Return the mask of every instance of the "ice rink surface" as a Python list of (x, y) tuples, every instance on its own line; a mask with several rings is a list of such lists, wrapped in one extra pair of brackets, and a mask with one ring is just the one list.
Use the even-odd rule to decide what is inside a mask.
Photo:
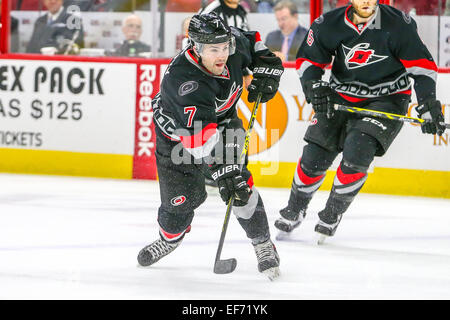
[[(138, 267), (136, 257), (140, 249), (158, 237), (156, 218), (159, 202), (159, 189), (156, 181), (144, 181), (0, 174), (0, 299), (162, 299), (166, 300), (247, 299), (450, 299), (450, 200), (440, 199), (360, 194), (345, 215), (335, 236), (321, 246), (316, 245), (317, 236), (313, 230), (317, 219), (317, 213), (326, 202), (327, 192), (319, 192), (311, 203), (307, 218), (288, 241), (275, 241), (281, 260), (281, 277), (273, 283), (257, 271), (256, 258), (252, 246), (235, 218), (231, 217), (222, 255), (222, 259), (234, 257), (238, 262), (236, 270), (228, 275), (215, 275), (212, 270), (226, 208), (214, 190), (203, 205), (197, 210), (190, 232), (179, 248), (153, 266), (146, 268)], [(266, 206), (273, 240), (276, 234), (273, 224), (289, 195), (289, 189), (258, 188)]]

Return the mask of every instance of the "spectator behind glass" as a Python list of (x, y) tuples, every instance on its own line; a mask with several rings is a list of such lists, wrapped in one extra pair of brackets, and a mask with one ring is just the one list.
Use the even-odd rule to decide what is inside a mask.
[(125, 39), (121, 46), (115, 51), (115, 55), (119, 56), (138, 57), (142, 53), (149, 53), (151, 50), (150, 46), (144, 43), (139, 40), (142, 34), (142, 21), (140, 17), (133, 14), (126, 17), (123, 22), (122, 27), (122, 31), (125, 37)]
[(188, 29), (191, 18), (190, 16), (183, 19), (181, 27), (181, 33), (176, 36), (176, 51), (180, 51), (184, 49), (188, 46), (189, 42), (188, 35)]
[(63, 5), (63, 0), (43, 0), (43, 4), (49, 11), (36, 20), (31, 38), (27, 46), (26, 51), (28, 53), (41, 53), (41, 49), (45, 47), (55, 47), (57, 54), (76, 54), (79, 48), (83, 47), (84, 41), (83, 31), (80, 14), (74, 13), (68, 13)]
[(275, 5), (274, 10), (279, 29), (269, 33), (266, 38), (265, 45), (276, 55), (283, 61), (294, 61), (298, 50), (304, 38), (308, 31), (299, 24), (297, 7), (292, 1), (281, 1)]
[[(18, 27), (19, 23), (18, 19), (17, 19), (10, 15), (10, 52), (18, 52), (19, 50), (19, 36)], [(2, 1), (0, 0), (0, 20), (1, 18), (1, 5)]]

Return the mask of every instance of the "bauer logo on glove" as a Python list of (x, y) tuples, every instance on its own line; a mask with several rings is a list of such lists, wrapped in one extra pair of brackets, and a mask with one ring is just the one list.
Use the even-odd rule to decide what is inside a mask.
[(284, 70), (276, 69), (272, 68), (260, 67), (256, 67), (253, 71), (254, 74), (258, 74), (271, 75), (279, 77), (283, 74)]

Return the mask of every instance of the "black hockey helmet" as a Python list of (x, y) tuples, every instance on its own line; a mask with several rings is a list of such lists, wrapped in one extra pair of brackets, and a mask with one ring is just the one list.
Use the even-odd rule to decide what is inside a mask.
[(213, 13), (209, 13), (205, 14), (198, 14), (193, 16), (189, 24), (188, 30), (188, 34), (189, 38), (193, 43), (199, 53), (201, 52), (204, 44), (212, 44), (228, 42), (230, 43), (230, 55), (234, 53), (235, 49), (235, 40), (230, 28), (224, 22), (220, 17)]

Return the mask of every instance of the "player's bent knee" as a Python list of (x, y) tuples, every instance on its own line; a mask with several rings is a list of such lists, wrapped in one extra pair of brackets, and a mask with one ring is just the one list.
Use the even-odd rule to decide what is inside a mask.
[(186, 230), (190, 226), (194, 216), (194, 211), (178, 212), (170, 212), (162, 207), (160, 207), (158, 211), (158, 222), (161, 228), (166, 232), (172, 234), (177, 234), (182, 232)]
[(302, 169), (307, 175), (311, 176), (315, 176), (324, 174), (329, 167), (330, 167), (337, 155), (337, 152), (332, 152), (314, 143), (309, 143), (304, 147), (302, 157), (300, 161)]
[(358, 130), (352, 130), (348, 135), (345, 141), (343, 153), (343, 159), (342, 163), (347, 167), (353, 170), (360, 172), (367, 172), (370, 165), (374, 159), (378, 146), (378, 141), (373, 137), (365, 133)]

